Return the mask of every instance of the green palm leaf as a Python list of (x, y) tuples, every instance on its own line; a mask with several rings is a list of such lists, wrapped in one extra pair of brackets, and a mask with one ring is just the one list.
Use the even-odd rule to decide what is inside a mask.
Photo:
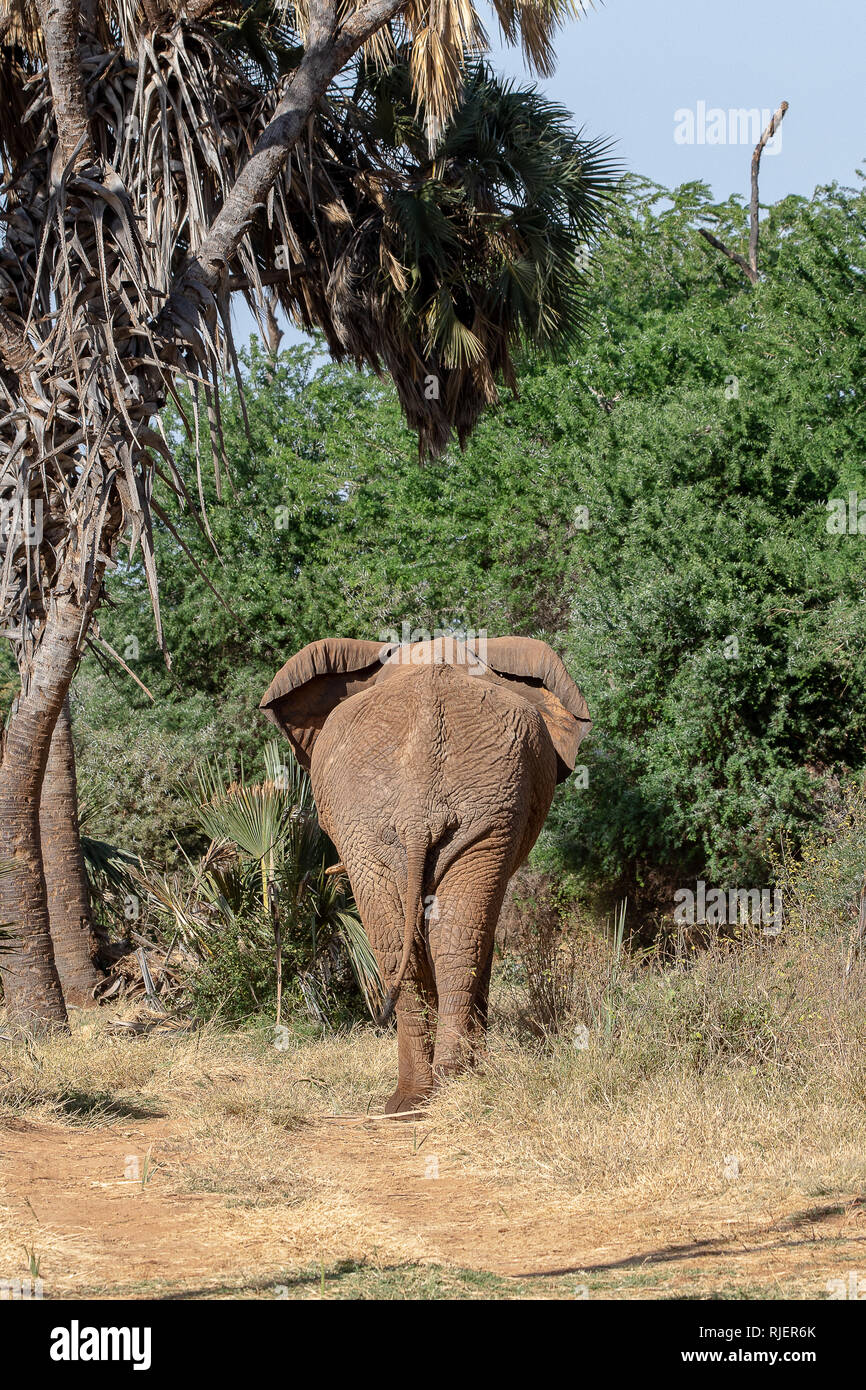
[(225, 771), (214, 761), (200, 765), (197, 771), (197, 796), (191, 798), (202, 827), (213, 841), (229, 840), (250, 858), (260, 861), (273, 854), (282, 843), (292, 808), (287, 796), (271, 781), (250, 785), (226, 775)]
[[(265, 750), (265, 780), (253, 784), (213, 760), (198, 766), (194, 785), (181, 788), (212, 844), (194, 877), (193, 886), (183, 889), (175, 876), (142, 874), (151, 901), (187, 942), (196, 940), (208, 955), (215, 951), (219, 933), (227, 924), (235, 931), (259, 930), (270, 919), (275, 932), (278, 970), (285, 933), (296, 939), (309, 937), (310, 964), (297, 979), (310, 1014), (319, 1021), (327, 998), (315, 973), (320, 952), (335, 936), (341, 940), (371, 1017), (378, 1017), (384, 992), (373, 952), (352, 904), (345, 875), (325, 872), (330, 847), (319, 825), (309, 777), (291, 755), (284, 762), (282, 745), (273, 741)], [(260, 875), (261, 901), (253, 914), (242, 860)], [(234, 846), (242, 863), (226, 865), (225, 847)]]

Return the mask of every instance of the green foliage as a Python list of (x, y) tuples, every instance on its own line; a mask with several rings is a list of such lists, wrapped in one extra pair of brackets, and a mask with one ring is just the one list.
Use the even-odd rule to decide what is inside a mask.
[[(826, 500), (856, 491), (866, 500), (866, 434), (859, 384), (866, 374), (866, 299), (863, 294), (866, 199), (862, 189), (820, 188), (812, 199), (787, 198), (770, 210), (761, 228), (762, 282), (755, 289), (696, 233), (708, 224), (730, 245), (744, 245), (745, 212), (736, 199), (717, 207), (701, 184), (670, 192), (635, 179), (594, 255), (588, 338), (572, 361), (553, 363), (526, 354), (520, 365), (520, 395), (483, 420), (465, 449), (421, 466), (389, 384), (321, 361), (315, 348), (293, 348), (273, 362), (253, 341), (246, 363), (248, 435), (234, 390), (227, 391), (222, 417), (232, 478), (219, 500), (203, 469), (209, 520), (220, 559), (167, 495), (161, 499), (227, 606), (219, 603), (166, 530), (155, 537), (173, 671), (163, 671), (152, 634), (142, 576), (135, 565), (115, 573), (103, 631), (120, 651), (131, 634), (141, 645), (135, 671), (158, 695), (153, 711), (129, 683), (112, 691), (87, 674), (87, 722), (116, 740), (115, 729), (164, 728), (182, 757), (207, 734), (213, 748), (261, 765), (264, 728), (254, 707), (278, 666), (304, 643), (331, 633), (373, 638), (392, 627), (462, 627), (540, 635), (558, 647), (585, 693), (596, 725), (582, 751), (589, 785), (574, 777), (560, 789), (535, 862), (557, 874), (565, 867), (635, 903), (692, 874), (734, 884), (770, 882), (768, 843), (798, 836), (838, 798), (838, 784), (862, 766), (866, 711), (866, 537), (828, 531)], [(193, 461), (181, 447), (181, 465), (192, 491), (197, 486)]]
[(641, 302), (601, 339), (588, 370), (608, 407), (588, 427), (583, 409), (570, 412), (571, 450), (581, 460), (581, 503), (589, 508), (589, 530), (576, 530), (571, 549), (573, 594), (565, 654), (586, 690), (598, 733), (589, 751), (589, 789), (564, 791), (555, 825), (564, 851), (613, 875), (631, 864), (689, 866), (718, 881), (757, 882), (769, 872), (765, 841), (800, 829), (835, 793), (835, 778), (862, 764), (866, 713), (866, 610), (862, 536), (828, 532), (826, 499), (865, 489), (863, 415), (856, 384), (864, 374), (864, 194), (821, 189), (810, 205), (791, 198), (774, 209), (761, 241), (767, 278), (753, 291), (693, 233), (692, 225), (703, 218), (704, 191), (686, 188), (657, 214), (641, 193), (642, 247), (615, 227), (602, 252), (598, 309), (607, 311), (611, 283)]
[(772, 849), (775, 876), (782, 891), (787, 929), (797, 931), (808, 939), (821, 935), (843, 941), (846, 945), (848, 969), (866, 948), (866, 783), (849, 785), (822, 823), (810, 827), (796, 850), (786, 838)]
[(119, 845), (136, 858), (163, 869), (177, 861), (178, 844), (191, 855), (202, 851), (207, 841), (179, 790), (178, 782), (194, 774), (196, 763), (218, 747), (214, 712), (196, 726), (195, 710), (179, 709), (164, 699), (156, 709), (143, 701), (138, 707), (119, 686), (123, 674), (112, 673), (111, 681), (101, 676), (91, 656), (76, 681), (73, 722), (76, 744), (78, 784), (84, 830), (89, 838)]
[(357, 1016), (358, 989), (370, 1015), (379, 1014), (383, 992), (375, 960), (355, 911), (344, 872), (333, 867), (333, 849), (319, 827), (307, 774), (288, 753), (285, 764), (275, 742), (265, 750), (266, 780), (252, 783), (214, 760), (198, 765), (190, 784), (182, 790), (200, 830), (210, 842), (196, 867), (190, 861), (170, 875), (142, 866), (135, 876), (165, 942), (176, 940), (198, 962), (191, 979), (192, 1008), (204, 1018), (216, 1014), (238, 1021), (275, 1002), (277, 1023), (281, 1022), (284, 979), (292, 987), (294, 1003), (324, 1027)]

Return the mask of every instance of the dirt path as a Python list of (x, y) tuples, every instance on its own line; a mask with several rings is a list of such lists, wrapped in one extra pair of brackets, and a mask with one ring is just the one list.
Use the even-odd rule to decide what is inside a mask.
[[(826, 1283), (859, 1270), (866, 1281), (866, 1207), (856, 1195), (827, 1204), (790, 1201), (775, 1207), (745, 1184), (732, 1184), (723, 1199), (689, 1203), (673, 1194), (659, 1204), (571, 1197), (534, 1186), (503, 1184), (469, 1174), (424, 1125), (323, 1120), (286, 1135), (297, 1174), (297, 1192), (280, 1199), (239, 1197), (216, 1169), (208, 1190), (190, 1190), (183, 1130), (174, 1120), (147, 1120), (99, 1128), (77, 1129), (15, 1122), (0, 1130), (0, 1259), (20, 1276), (23, 1250), (37, 1258), (47, 1296), (219, 1296), (220, 1292), (286, 1297), (286, 1272), (360, 1261), (378, 1268), (441, 1266), (495, 1275), (486, 1296), (592, 1297), (710, 1296), (734, 1292), (771, 1297), (826, 1297)], [(318, 1296), (308, 1279), (299, 1296)]]

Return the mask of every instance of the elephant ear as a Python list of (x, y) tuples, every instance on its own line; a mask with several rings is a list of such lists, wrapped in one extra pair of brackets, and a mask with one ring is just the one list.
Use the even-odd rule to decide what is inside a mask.
[(592, 726), (584, 697), (555, 652), (544, 642), (527, 638), (503, 637), (475, 643), (478, 656), (497, 675), (519, 685), (524, 698), (538, 706), (557, 754), (558, 762), (558, 782), (563, 782), (574, 768), (579, 745)]
[(328, 716), (339, 703), (362, 690), (374, 682), (392, 648), (377, 642), (330, 638), (309, 644), (286, 662), (271, 683), (260, 704), (264, 713), (288, 738), (301, 765), (309, 771), (313, 746)]

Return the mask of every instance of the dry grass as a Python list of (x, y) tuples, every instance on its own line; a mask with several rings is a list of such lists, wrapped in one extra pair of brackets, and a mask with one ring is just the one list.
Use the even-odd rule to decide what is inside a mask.
[(724, 944), (664, 971), (628, 961), (612, 972), (608, 953), (590, 940), (576, 961), (584, 998), (576, 1008), (571, 1032), (559, 1022), (559, 1034), (538, 1045), (521, 1028), (523, 1001), (519, 984), (499, 993), (499, 1022), (483, 1072), (459, 1079), (434, 1100), (431, 1113), (479, 1173), (542, 1179), (578, 1192), (606, 1190), (651, 1200), (673, 1190), (709, 1195), (731, 1187), (729, 1157), (736, 1158), (741, 1187), (798, 1188), (804, 1192), (827, 1193), (866, 1183), (866, 969), (844, 979), (844, 951), (838, 943), (792, 939)]
[[(704, 1192), (725, 1186), (725, 1159), (736, 1156), (743, 1180), (799, 1184), (825, 1191), (866, 1176), (866, 970), (861, 966), (846, 982), (839, 948), (832, 943), (799, 940), (723, 947), (664, 971), (629, 961), (613, 973), (605, 950), (590, 940), (576, 958), (581, 997), (571, 1026), (540, 1042), (523, 1030), (521, 986), (500, 978), (488, 1058), (482, 1069), (455, 1081), (433, 1100), (430, 1115), (476, 1172), (506, 1178), (553, 1181), (577, 1192), (601, 1188), (658, 1193), (685, 1184)], [(393, 1084), (395, 1041), (368, 1028), (314, 1040), (295, 1039), (285, 1051), (275, 1047), (269, 1029), (228, 1034), (211, 1025), (191, 1034), (156, 1033), (136, 1038), (112, 1036), (105, 1015), (77, 1015), (71, 1034), (3, 1045), (0, 1063), (0, 1114), (86, 1127), (151, 1116), (183, 1121), (186, 1180), (199, 1189), (252, 1195), (280, 1178), (262, 1157), (274, 1153), (274, 1140), (321, 1116), (374, 1113)]]
[[(209, 1289), (222, 1288), (228, 1271), (246, 1288), (258, 1287), (263, 1269), (304, 1268), (319, 1261), (428, 1262), (511, 1272), (502, 1249), (500, 1206), (518, 1252), (514, 1274), (532, 1240), (548, 1252), (560, 1218), (573, 1221), (574, 1243), (601, 1250), (618, 1228), (624, 1250), (661, 1248), (700, 1227), (715, 1237), (726, 1222), (778, 1222), (816, 1206), (848, 1208), (866, 1192), (866, 970), (844, 977), (844, 945), (792, 936), (786, 940), (722, 946), (663, 970), (625, 956), (614, 969), (606, 947), (586, 941), (576, 953), (579, 974), (572, 1019), (560, 1020), (557, 1037), (534, 1038), (524, 1026), (525, 989), (510, 971), (499, 972), (488, 1060), (438, 1093), (418, 1129), (394, 1123), (339, 1125), (325, 1117), (376, 1114), (394, 1083), (395, 1039), (363, 1026), (341, 1037), (294, 1039), (286, 1050), (275, 1048), (271, 1030), (114, 1036), (105, 1014), (76, 1016), (71, 1034), (0, 1045), (0, 1136), (28, 1124), (48, 1163), (67, 1144), (70, 1165), (79, 1162), (81, 1192), (112, 1188), (124, 1147), (153, 1143), (152, 1179), (138, 1200), (163, 1251), (189, 1239), (184, 1270), (202, 1268), (218, 1249)], [(0, 1256), (10, 1258), (37, 1239), (50, 1254), (57, 1288), (95, 1287), (105, 1276), (105, 1255), (64, 1224), (63, 1211), (24, 1230), (21, 1205), (0, 1203)], [(422, 1169), (432, 1146), (445, 1176), (431, 1205)], [(599, 1286), (632, 1297), (625, 1275), (598, 1275)], [(148, 1275), (146, 1258), (117, 1272), (129, 1284)], [(815, 1273), (791, 1272), (791, 1290), (813, 1286)], [(669, 1271), (658, 1286), (659, 1297), (679, 1287)], [(166, 1288), (180, 1276), (165, 1265)]]
[(290, 1037), (288, 1047), (276, 1047), (272, 1028), (229, 1033), (212, 1024), (190, 1032), (160, 1031), (134, 1037), (112, 1033), (113, 1015), (73, 1012), (71, 1031), (0, 1046), (0, 1114), (84, 1126), (101, 1125), (113, 1117), (169, 1116), (204, 1124), (217, 1117), (251, 1127), (264, 1123), (274, 1129), (292, 1130), (314, 1115), (355, 1113), (368, 1107), (371, 1091), (386, 1090), (396, 1063), (393, 1039), (380, 1039), (370, 1027), (311, 1041)]

